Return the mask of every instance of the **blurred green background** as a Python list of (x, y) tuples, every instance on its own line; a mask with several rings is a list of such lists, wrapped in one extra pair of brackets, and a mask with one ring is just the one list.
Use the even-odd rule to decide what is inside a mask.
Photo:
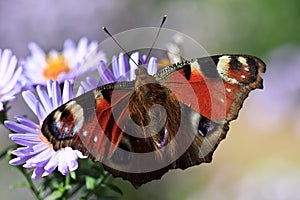
[[(212, 163), (190, 168), (184, 171), (180, 170), (174, 170), (168, 173), (159, 181), (154, 181), (136, 190), (127, 182), (116, 179), (124, 193), (123, 199), (150, 199), (163, 200), (170, 199), (174, 200), (179, 199), (195, 200), (202, 199), (210, 200), (227, 199), (243, 200), (252, 199), (300, 199), (300, 93), (300, 0), (267, 0), (263, 1), (257, 0), (213, 0), (209, 1), (199, 0), (160, 0), (148, 1), (128, 0), (118, 1), (92, 0), (88, 1), (70, 0), (59, 1), (45, 0), (41, 2), (32, 0), (13, 0), (11, 1), (0, 1), (0, 48), (10, 48), (19, 57), (26, 57), (29, 53), (27, 46), (28, 42), (33, 41), (41, 45), (45, 50), (62, 48), (63, 43), (66, 38), (71, 38), (77, 41), (80, 37), (85, 36), (92, 40), (101, 41), (108, 37), (99, 28), (105, 24), (113, 34), (133, 28), (159, 25), (162, 15), (167, 14), (168, 18), (165, 27), (187, 34), (198, 42), (211, 54), (229, 53), (250, 54), (260, 57), (267, 63), (267, 72), (264, 76), (265, 90), (253, 92), (246, 101), (238, 119), (232, 123), (227, 137), (216, 150)], [(33, 199), (31, 193), (25, 189), (10, 190), (9, 185), (22, 179), (21, 175), (7, 164), (7, 160), (0, 160), (0, 199)], [(1, 126), (0, 141), (0, 150), (11, 144), (5, 131)], [(12, 111), (9, 115), (19, 114)]]

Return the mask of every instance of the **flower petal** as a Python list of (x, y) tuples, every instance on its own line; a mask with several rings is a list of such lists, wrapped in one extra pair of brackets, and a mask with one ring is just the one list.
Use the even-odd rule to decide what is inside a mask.
[(66, 103), (67, 102), (71, 99), (72, 99), (73, 95), (72, 94), (72, 89), (70, 81), (67, 81), (67, 79), (64, 83), (63, 89), (62, 102), (62, 103)]
[(29, 90), (22, 92), (22, 94), (23, 98), (31, 110), (36, 114), (36, 105), (38, 101), (34, 94), (30, 91)]
[(35, 168), (35, 170), (33, 172), (32, 177), (31, 175), (32, 179), (38, 179), (42, 177), (45, 171), (42, 167), (37, 167), (39, 168)]
[(37, 93), (42, 104), (45, 109), (46, 112), (49, 113), (53, 110), (52, 106), (51, 101), (46, 92), (44, 89), (43, 90), (39, 84), (36, 89)]
[(154, 75), (157, 71), (157, 58), (151, 57), (149, 61), (147, 71), (150, 75)]
[(37, 130), (39, 127), (37, 124), (26, 118), (22, 116), (16, 116), (14, 117), (18, 120), (17, 121), (24, 125), (28, 127), (32, 127), (30, 128)]
[(135, 70), (136, 69), (138, 68), (136, 64), (137, 63), (139, 63), (139, 54), (140, 53), (136, 52), (131, 55), (131, 59), (129, 60), (130, 68), (131, 69), (130, 72), (130, 80), (132, 81), (136, 79)]
[(15, 142), (16, 143), (20, 145), (27, 146), (31, 146), (36, 144), (40, 142), (40, 141), (36, 135), (28, 134), (9, 134), (9, 138)]
[(7, 49), (6, 49), (1, 53), (0, 66), (0, 73), (1, 75), (5, 75), (9, 61), (12, 54), (11, 50)]
[(58, 159), (58, 155), (59, 154), (55, 153), (48, 162), (45, 166), (44, 168), (47, 172), (51, 173), (54, 169), (55, 170), (58, 165), (59, 161)]
[[(6, 127), (13, 131), (17, 133), (22, 133), (27, 132), (32, 133), (36, 132), (36, 129), (32, 127), (27, 126), (22, 124), (19, 124), (15, 122), (6, 120), (4, 123)], [(12, 135), (14, 135), (13, 133)], [(35, 136), (36, 138), (36, 135)]]
[(53, 109), (57, 108), (58, 106), (62, 104), (61, 97), (61, 90), (60, 90), (58, 82), (54, 81), (56, 82), (53, 82), (52, 87), (52, 91), (53, 97), (52, 99)]
[(58, 153), (58, 159), (59, 163), (58, 165), (58, 169), (63, 175), (67, 175), (69, 170), (68, 171), (68, 167), (65, 157), (63, 156), (64, 154), (63, 150), (60, 150)]
[(99, 64), (98, 71), (101, 77), (101, 78), (105, 84), (110, 83), (116, 81), (116, 79), (114, 75), (106, 65), (104, 62), (100, 62)]

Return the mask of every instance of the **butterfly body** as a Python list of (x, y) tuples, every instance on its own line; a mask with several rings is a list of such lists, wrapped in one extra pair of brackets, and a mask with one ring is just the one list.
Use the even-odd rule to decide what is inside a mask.
[(229, 122), (236, 118), (244, 100), (252, 90), (263, 87), (262, 79), (258, 74), (265, 72), (265, 64), (259, 59), (253, 56), (243, 55), (222, 55), (195, 59), (172, 65), (161, 70), (151, 77), (141, 65), (136, 71), (136, 80), (131, 82), (118, 82), (101, 86), (68, 102), (55, 110), (45, 119), (42, 128), (42, 132), (56, 150), (68, 146), (79, 150), (95, 161), (101, 161), (106, 169), (116, 176), (128, 180), (136, 187), (152, 180), (158, 179), (170, 169), (180, 168), (184, 169), (205, 162), (211, 162), (213, 153), (220, 141), (224, 139), (229, 128)]

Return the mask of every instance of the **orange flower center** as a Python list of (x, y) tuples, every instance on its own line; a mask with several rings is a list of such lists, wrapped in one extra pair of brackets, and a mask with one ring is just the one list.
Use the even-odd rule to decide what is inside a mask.
[(47, 65), (44, 70), (43, 75), (46, 79), (55, 80), (57, 79), (58, 75), (62, 73), (63, 72), (69, 73), (70, 71), (67, 61), (63, 55), (61, 54), (56, 55), (58, 56), (54, 56), (48, 55), (46, 58)]
[(53, 145), (49, 142), (47, 138), (41, 134), (38, 136), (39, 139), (47, 145), (49, 146), (47, 147), (53, 149)]

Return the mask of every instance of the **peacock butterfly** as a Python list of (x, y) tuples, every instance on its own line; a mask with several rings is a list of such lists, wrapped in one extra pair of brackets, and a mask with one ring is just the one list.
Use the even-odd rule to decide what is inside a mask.
[(144, 67), (140, 66), (135, 70), (136, 80), (129, 82), (117, 82), (104, 85), (73, 99), (59, 107), (46, 117), (42, 126), (42, 133), (52, 143), (55, 150), (69, 146), (80, 151), (94, 161), (99, 161), (103, 163), (104, 168), (114, 176), (129, 180), (136, 188), (147, 182), (161, 178), (168, 170), (178, 168), (183, 169), (206, 162), (211, 162), (213, 153), (220, 142), (225, 138), (229, 128), (229, 122), (236, 119), (244, 101), (251, 91), (257, 88), (263, 89), (263, 81), (259, 73), (264, 73), (266, 69), (264, 62), (256, 57), (248, 55), (215, 55), (215, 56), (193, 59), (165, 67), (152, 76), (148, 74)]

